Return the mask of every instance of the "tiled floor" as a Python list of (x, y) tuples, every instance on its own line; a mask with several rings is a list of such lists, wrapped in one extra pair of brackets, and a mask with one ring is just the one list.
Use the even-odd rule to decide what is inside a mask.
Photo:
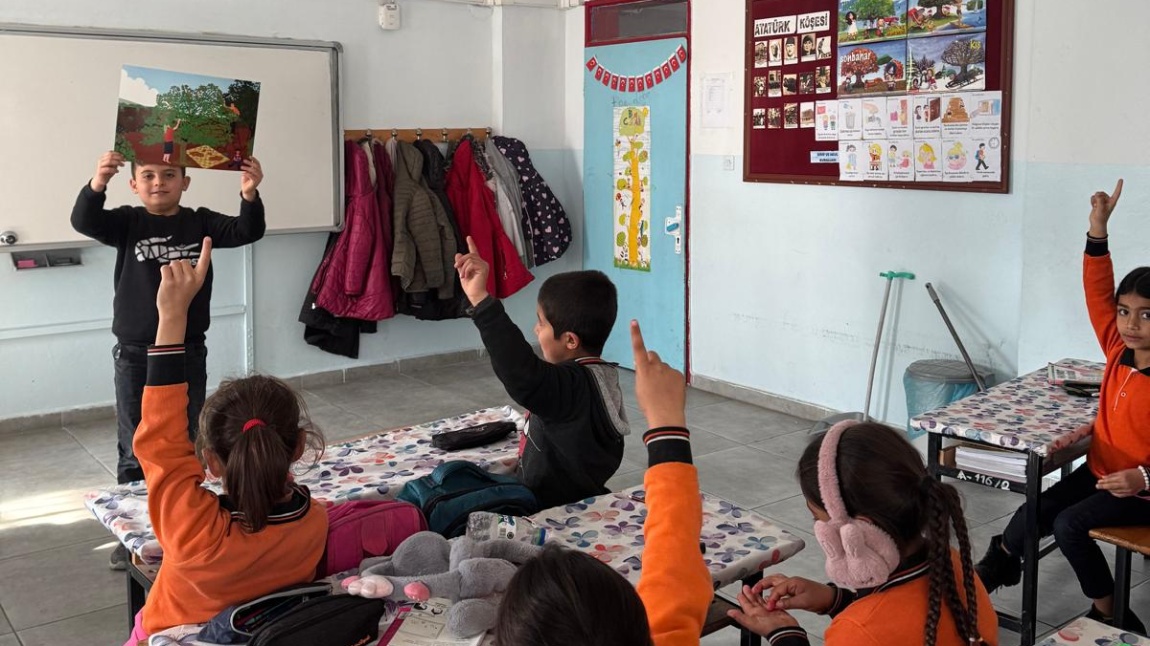
[[(115, 422), (111, 420), (0, 435), (0, 646), (121, 644), (126, 636), (125, 577), (105, 567), (114, 541), (82, 506), (81, 493), (115, 481)], [(794, 465), (805, 444), (809, 422), (692, 389), (688, 398), (688, 418), (703, 489), (756, 510), (803, 537), (809, 547), (779, 568), (782, 572), (824, 580), (822, 555), (811, 533), (811, 521), (794, 478)], [(314, 420), (330, 441), (510, 402), (485, 362), (441, 367), (310, 389), (305, 395)], [(1042, 561), (1039, 618), (1047, 627), (1064, 623), (1087, 608), (1065, 560), (1056, 552)], [(1021, 498), (973, 485), (961, 484), (977, 554), (981, 554), (992, 535), (999, 532)], [(623, 465), (610, 483), (613, 489), (641, 483), (646, 456), (637, 432), (628, 439)], [(1150, 571), (1140, 558), (1135, 560), (1133, 603), (1136, 610), (1150, 606), (1150, 586), (1142, 585)], [(632, 375), (623, 372), (624, 392), (636, 430), (646, 424), (634, 406)], [(738, 633), (729, 629), (703, 639), (706, 646), (737, 645)], [(1017, 611), (1021, 596), (1017, 587), (995, 595), (995, 604)], [(829, 620), (799, 612), (798, 618), (813, 635), (821, 635)], [(1002, 630), (1002, 645), (1017, 644), (1017, 636)]]

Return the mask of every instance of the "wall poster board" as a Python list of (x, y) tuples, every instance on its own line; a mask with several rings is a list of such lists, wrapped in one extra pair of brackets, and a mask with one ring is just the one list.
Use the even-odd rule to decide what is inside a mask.
[(839, 185), (998, 193), (1009, 192), (1009, 178), (1014, 0), (747, 0), (744, 156), (744, 181)]

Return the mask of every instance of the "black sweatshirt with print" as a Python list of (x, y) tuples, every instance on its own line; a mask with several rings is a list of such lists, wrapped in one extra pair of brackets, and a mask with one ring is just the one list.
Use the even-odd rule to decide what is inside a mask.
[[(158, 315), (155, 302), (161, 278), (160, 266), (177, 259), (198, 259), (203, 238), (210, 237), (214, 248), (238, 247), (261, 239), (266, 229), (264, 206), (258, 195), (254, 202), (241, 201), (239, 217), (232, 217), (203, 208), (193, 209), (182, 207), (177, 214), (170, 216), (151, 215), (143, 206), (125, 206), (104, 210), (106, 193), (93, 191), (86, 183), (78, 196), (71, 215), (71, 224), (76, 231), (101, 243), (118, 249), (114, 275), (114, 309), (113, 332), (120, 343), (145, 346), (154, 342), (158, 324)], [(202, 343), (210, 323), (210, 307), (212, 274), (210, 268), (204, 286), (191, 302), (185, 343)]]

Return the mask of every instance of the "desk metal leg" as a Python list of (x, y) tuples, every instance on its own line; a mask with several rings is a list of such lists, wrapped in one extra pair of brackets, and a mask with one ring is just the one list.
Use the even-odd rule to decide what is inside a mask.
[(1130, 628), (1123, 625), (1127, 612), (1129, 601), (1131, 562), (1131, 551), (1117, 546), (1115, 561), (1115, 589), (1113, 601), (1114, 616), (1118, 625), (1124, 628)]
[(1033, 452), (1028, 452), (1026, 484), (1026, 527), (1027, 531), (1024, 544), (1022, 584), (1022, 604), (1020, 620), (1021, 646), (1032, 646), (1036, 639), (1036, 619), (1039, 558), (1039, 508), (1038, 504), (1042, 481), (1042, 457)]
[(135, 564), (129, 560), (128, 566), (126, 572), (129, 634), (135, 626), (135, 618), (144, 605), (146, 597), (145, 581), (147, 581), (146, 576), (139, 570)]
[(927, 466), (929, 474), (937, 480), (941, 480), (941, 476), (938, 474), (939, 456), (942, 449), (942, 435), (935, 433), (928, 433)]

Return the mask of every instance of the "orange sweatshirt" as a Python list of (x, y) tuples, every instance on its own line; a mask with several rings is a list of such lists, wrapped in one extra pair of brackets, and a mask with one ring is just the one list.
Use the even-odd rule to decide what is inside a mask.
[(1092, 325), (1106, 358), (1106, 366), (1099, 396), (1099, 411), (1093, 425), (1093, 438), (1087, 461), (1093, 474), (1100, 478), (1111, 473), (1150, 464), (1150, 375), (1135, 368), (1132, 352), (1125, 345), (1118, 330), (1115, 297), (1115, 281), (1112, 263), (1105, 241), (1089, 240), (1084, 258), (1083, 277), (1087, 307)]
[[(826, 646), (888, 646), (896, 644), (922, 644), (929, 601), (929, 567), (924, 564), (893, 575), (890, 581), (869, 594), (854, 601), (834, 617), (824, 636)], [(979, 634), (991, 646), (998, 645), (998, 620), (990, 598), (981, 582), (976, 580), (976, 588)], [(937, 631), (936, 646), (971, 646), (959, 637), (952, 615), (942, 599), (943, 605)], [(959, 557), (956, 551), (952, 550), (952, 561), (961, 599), (966, 600), (962, 591), (963, 581)]]
[(188, 438), (187, 389), (183, 374), (184, 358), (181, 345), (149, 349), (147, 384), (142, 399), (142, 418), (132, 445), (147, 481), (149, 513), (158, 540), (164, 551), (164, 560), (143, 610), (143, 626), (148, 635), (177, 625), (207, 622), (225, 608), (287, 586), (313, 579), (327, 540), (327, 515), (324, 507), (307, 497), (306, 488), (297, 488), (292, 502), (277, 506), (269, 526), (255, 534), (245, 532), (218, 496), (200, 486), (206, 475)]
[(702, 508), (696, 468), (692, 465), (688, 431), (684, 429), (661, 428), (648, 431), (644, 436), (649, 455), (649, 468), (645, 475), (646, 499), (648, 517), (644, 527), (645, 547), (638, 592), (645, 605), (654, 646), (698, 646), (708, 609), (713, 597), (712, 579), (700, 552), (699, 539), (702, 528)]

